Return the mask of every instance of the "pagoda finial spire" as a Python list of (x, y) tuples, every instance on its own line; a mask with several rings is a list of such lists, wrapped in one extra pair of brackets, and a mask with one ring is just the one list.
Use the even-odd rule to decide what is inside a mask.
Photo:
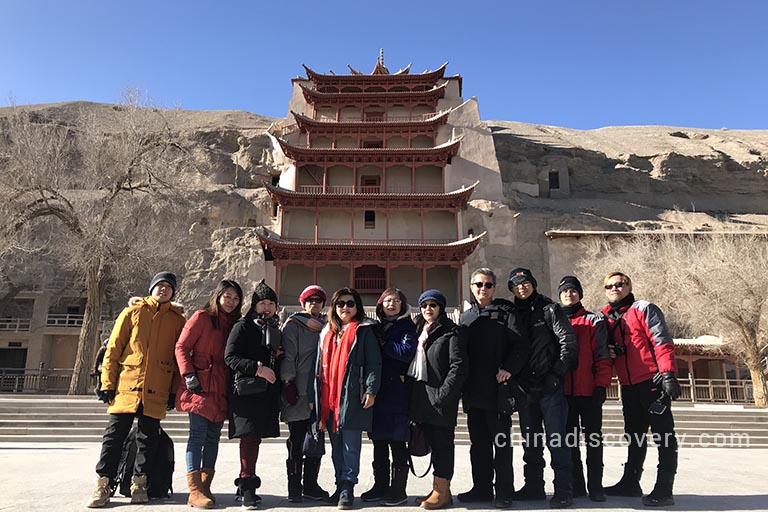
[(383, 48), (380, 48), (379, 57), (378, 62), (380, 66), (384, 66), (384, 52)]

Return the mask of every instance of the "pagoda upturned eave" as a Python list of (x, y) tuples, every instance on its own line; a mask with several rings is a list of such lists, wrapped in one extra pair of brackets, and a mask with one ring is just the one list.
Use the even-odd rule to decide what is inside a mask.
[(265, 183), (265, 187), (273, 201), (283, 207), (294, 208), (308, 208), (339, 209), (343, 210), (380, 208), (385, 209), (440, 209), (457, 210), (466, 206), (479, 181), (477, 181), (470, 186), (444, 193), (425, 193), (421, 192), (405, 193), (320, 193), (296, 191)]
[(412, 103), (422, 103), (442, 99), (446, 94), (447, 83), (443, 83), (430, 89), (422, 91), (375, 92), (321, 92), (301, 84), (298, 85), (302, 90), (305, 100), (310, 104), (315, 104), (319, 103), (326, 104), (343, 102), (346, 103), (358, 101), (359, 102), (380, 102), (384, 100), (389, 102)]
[(305, 115), (292, 111), (291, 112), (297, 124), (302, 131), (328, 129), (337, 126), (352, 127), (375, 128), (381, 127), (390, 130), (394, 128), (427, 127), (432, 126), (443, 125), (446, 123), (451, 110), (446, 110), (423, 116), (419, 119), (408, 119), (396, 118), (393, 120), (374, 121), (358, 120), (317, 120)]
[(426, 164), (445, 164), (449, 158), (457, 155), (463, 135), (441, 145), (425, 148), (319, 148), (299, 147), (290, 144), (282, 138), (276, 138), (284, 154), (298, 163), (312, 164), (377, 163), (384, 162), (393, 163), (416, 162)]
[(329, 85), (344, 84), (342, 85), (361, 84), (372, 84), (386, 82), (400, 82), (409, 83), (427, 81), (436, 81), (443, 78), (448, 62), (444, 62), (438, 69), (415, 74), (407, 73), (383, 74), (343, 74), (339, 75), (333, 74), (324, 74), (313, 71), (311, 68), (302, 64), (308, 78), (294, 78), (293, 81), (304, 80), (310, 80), (317, 84)]

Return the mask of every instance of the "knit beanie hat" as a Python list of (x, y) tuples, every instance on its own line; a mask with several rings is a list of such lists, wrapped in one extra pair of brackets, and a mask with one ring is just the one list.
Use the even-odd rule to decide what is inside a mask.
[(526, 268), (519, 267), (514, 269), (510, 272), (508, 283), (508, 287), (511, 292), (515, 286), (526, 281), (530, 282), (535, 290), (537, 287), (537, 281), (533, 276), (531, 271)]
[(325, 291), (321, 286), (317, 285), (310, 285), (304, 289), (301, 293), (299, 297), (299, 301), (302, 307), (303, 307), (307, 299), (313, 296), (316, 296), (322, 299), (323, 303), (327, 303), (327, 295)]
[(558, 297), (564, 290), (571, 289), (576, 290), (579, 295), (579, 300), (583, 300), (583, 289), (581, 284), (579, 280), (574, 276), (569, 276), (561, 278), (558, 288)]
[(172, 299), (176, 292), (177, 286), (177, 280), (176, 276), (172, 273), (167, 271), (163, 271), (156, 274), (152, 279), (149, 286), (149, 292), (151, 295), (155, 286), (161, 282), (164, 281), (169, 283), (173, 291), (172, 294)]
[(251, 304), (254, 305), (258, 302), (264, 300), (271, 300), (277, 304), (278, 300), (277, 296), (275, 292), (271, 287), (267, 285), (264, 279), (263, 279), (257, 283), (255, 290), (252, 295)]
[(435, 289), (431, 289), (424, 292), (419, 296), (418, 302), (419, 306), (428, 300), (432, 300), (436, 302), (440, 305), (442, 311), (444, 311), (446, 307), (446, 299), (443, 293)]

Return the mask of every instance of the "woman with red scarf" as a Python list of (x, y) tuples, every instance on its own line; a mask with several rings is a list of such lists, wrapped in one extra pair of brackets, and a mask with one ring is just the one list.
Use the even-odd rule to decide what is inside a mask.
[(327, 326), (321, 332), (315, 383), (315, 402), (321, 428), (328, 430), (332, 448), (332, 458), (335, 470), (336, 491), (329, 500), (337, 503), (339, 509), (351, 509), (354, 499), (353, 490), (358, 478), (363, 431), (370, 431), (372, 427), (372, 409), (380, 384), (382, 364), (378, 341), (373, 329), (374, 322), (365, 317), (361, 297), (355, 289), (341, 288), (334, 293), (330, 303)]

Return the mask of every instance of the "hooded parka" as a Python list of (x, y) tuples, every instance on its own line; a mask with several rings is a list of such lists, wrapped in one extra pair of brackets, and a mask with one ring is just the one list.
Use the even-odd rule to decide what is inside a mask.
[(116, 390), (115, 398), (106, 411), (111, 414), (136, 413), (140, 404), (143, 404), (143, 415), (161, 420), (165, 418), (169, 395), (176, 392), (181, 380), (173, 350), (185, 324), (182, 306), (168, 302), (160, 304), (152, 296), (131, 298), (129, 306), (122, 311), (117, 319), (108, 343), (103, 362), (101, 378), (101, 390)]

